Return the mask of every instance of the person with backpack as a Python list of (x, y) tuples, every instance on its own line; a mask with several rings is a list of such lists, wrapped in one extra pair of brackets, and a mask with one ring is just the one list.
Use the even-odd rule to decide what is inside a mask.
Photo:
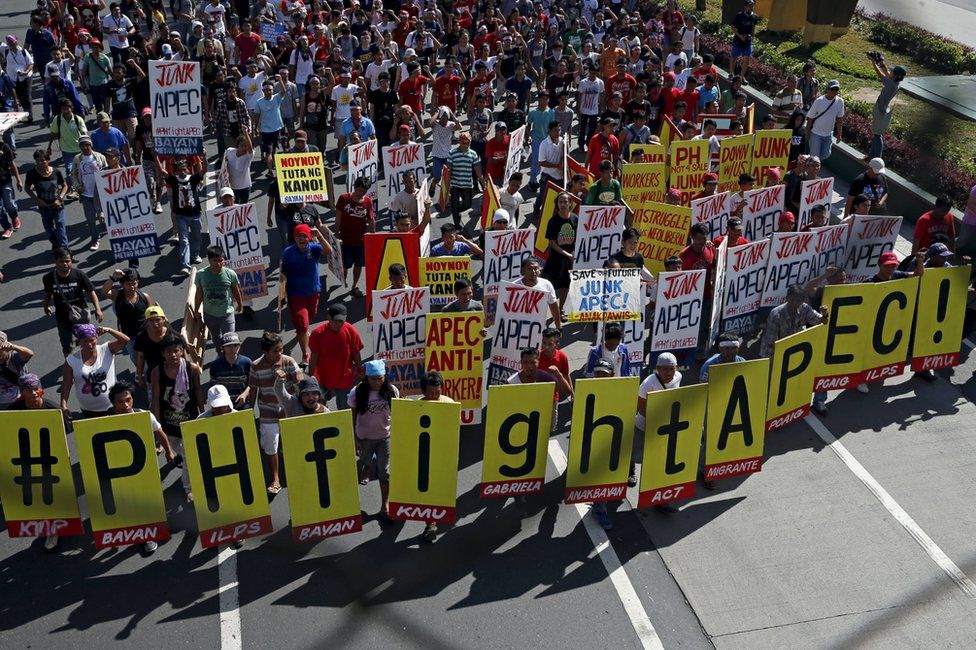
[[(67, 98), (60, 101), (60, 111), (58, 115), (51, 123), (49, 129), (50, 135), (46, 153), (49, 160), (52, 153), (52, 144), (57, 140), (62, 155), (62, 159), (65, 169), (64, 177), (67, 181), (68, 191), (65, 198), (72, 199), (78, 199), (78, 194), (72, 186), (72, 172), (74, 159), (81, 151), (80, 141), (83, 136), (89, 135), (87, 127), (83, 118), (75, 112), (74, 103)], [(61, 245), (67, 245), (65, 240)]]

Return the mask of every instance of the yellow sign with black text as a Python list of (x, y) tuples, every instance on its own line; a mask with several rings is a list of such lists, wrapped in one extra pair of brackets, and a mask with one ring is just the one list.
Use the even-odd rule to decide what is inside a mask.
[(194, 505), (203, 548), (220, 545), (272, 532), (272, 525), (264, 480), (262, 461), (253, 412), (249, 410), (189, 421), (181, 424), (185, 453), (184, 471), (189, 471), (191, 485), (194, 495)]
[(455, 281), (459, 279), (470, 279), (470, 258), (466, 256), (440, 256), (438, 257), (420, 257), (418, 266), (419, 272), (420, 286), (429, 288), (430, 304), (431, 308), (441, 309), (455, 299), (456, 295), (454, 288)]
[(829, 285), (825, 287), (822, 302), (828, 308), (827, 329), (820, 366), (820, 373), (815, 380), (814, 391), (849, 389), (854, 387), (861, 382), (873, 323), (872, 314), (876, 313), (879, 283), (864, 283), (847, 285)]
[(351, 410), (345, 409), (340, 411), (285, 418), (279, 421), (282, 449), (285, 460), (289, 487), (288, 491), (293, 539), (297, 542), (311, 541), (356, 532), (362, 529), (361, 509), (358, 488), (358, 463)]
[(809, 413), (814, 380), (820, 373), (827, 326), (821, 324), (778, 340), (774, 343), (772, 355), (770, 359), (770, 375), (766, 415), (766, 433), (780, 429), (804, 417)]
[(926, 269), (921, 281), (917, 307), (918, 318), (915, 327), (912, 355), (912, 370), (918, 372), (954, 366), (958, 365), (967, 303), (967, 294), (971, 271), (971, 265)]
[(644, 508), (694, 496), (708, 393), (708, 387), (705, 383), (692, 386), (649, 392), (646, 398), (646, 421), (639, 489), (638, 508)]
[(522, 496), (541, 492), (545, 481), (548, 442), (551, 429), (555, 383), (495, 385), (488, 389), (488, 405), (482, 471), (481, 494), (482, 498)]
[(390, 517), (399, 520), (418, 520), (430, 523), (449, 523), (455, 521), (459, 450), (460, 420), (460, 404), (453, 402), (439, 402), (418, 400), (394, 399), (392, 403), (391, 428), (395, 433), (391, 438)]
[(566, 479), (565, 502), (572, 503), (617, 500), (625, 498), (627, 481), (632, 453), (639, 377), (615, 377), (614, 378), (582, 379), (576, 382)]
[(303, 153), (283, 153), (274, 155), (277, 183), (280, 195), (280, 202), (284, 204), (300, 203), (324, 202), (329, 200), (329, 185), (321, 152), (307, 152)]
[(865, 347), (861, 381), (866, 383), (880, 381), (901, 375), (906, 365), (912, 333), (919, 282), (917, 277), (876, 283), (874, 289), (877, 296), (875, 308), (868, 312), (870, 329), (867, 338), (869, 343)]
[(170, 537), (151, 421), (149, 411), (74, 421), (74, 436), (77, 444), (78, 458), (85, 489), (89, 514), (95, 545), (99, 548), (165, 540)]
[(706, 421), (706, 433), (705, 480), (714, 481), (761, 471), (764, 444), (765, 420), (769, 374), (769, 359), (760, 359), (752, 361), (723, 363), (711, 365), (708, 372), (708, 409)]

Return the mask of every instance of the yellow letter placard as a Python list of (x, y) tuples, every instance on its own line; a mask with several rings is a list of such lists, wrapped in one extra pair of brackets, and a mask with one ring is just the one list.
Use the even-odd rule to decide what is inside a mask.
[(872, 315), (876, 312), (879, 284), (865, 283), (846, 285), (829, 285), (824, 288), (823, 303), (829, 310), (828, 323), (819, 374), (814, 383), (814, 391), (849, 389), (861, 382), (871, 334)]
[(0, 493), (8, 532), (11, 537), (35, 537), (51, 535), (71, 536), (83, 534), (83, 530), (61, 411), (55, 409), (36, 409), (9, 413), (0, 432)]
[(786, 129), (776, 129), (774, 130), (757, 130), (754, 136), (751, 159), (752, 174), (755, 178), (757, 186), (765, 186), (766, 170), (771, 167), (779, 167), (782, 173), (787, 167), (789, 160), (789, 154), (792, 132)]
[(322, 152), (307, 152), (305, 153), (284, 153), (275, 155), (275, 162), (277, 181), (282, 204), (321, 202), (329, 200), (328, 188)]
[(633, 209), (647, 202), (663, 202), (666, 188), (666, 167), (663, 161), (658, 163), (625, 163), (622, 167), (621, 177), (622, 197), (623, 201)]
[(247, 410), (182, 423), (181, 427), (186, 455), (184, 471), (190, 471), (190, 481), (195, 497), (194, 503), (202, 546), (210, 547), (269, 533), (273, 530), (264, 481), (261, 454), (252, 410)]
[(712, 481), (761, 471), (762, 467), (769, 367), (769, 359), (751, 361), (715, 364), (709, 368), (705, 480)]
[(545, 481), (548, 439), (551, 428), (552, 409), (555, 383), (530, 383), (492, 386), (488, 391), (488, 405), (482, 473), (481, 494), (482, 498), (520, 496), (542, 492)]
[(970, 265), (926, 270), (922, 277), (918, 301), (918, 313), (912, 353), (912, 370), (918, 372), (958, 365), (966, 306), (966, 299), (971, 269)]
[(876, 283), (877, 301), (876, 306), (868, 315), (867, 321), (871, 328), (868, 334), (863, 363), (862, 382), (875, 382), (901, 375), (906, 365), (906, 360), (909, 356), (909, 350), (919, 284), (918, 277)]
[(646, 396), (646, 424), (639, 489), (638, 508), (644, 508), (694, 496), (708, 392), (708, 387), (705, 383), (691, 386), (651, 392)]
[(625, 498), (627, 480), (632, 453), (639, 377), (620, 377), (616, 378), (582, 379), (576, 383), (564, 501), (570, 503), (618, 500)]
[(638, 144), (630, 144), (630, 163), (666, 163), (666, 146), (663, 144), (650, 143)]
[(86, 493), (90, 520), (96, 547), (100, 548), (163, 540), (170, 538), (155, 445), (155, 441), (149, 412), (134, 413), (79, 420), (74, 423), (74, 435), (78, 450), (78, 457)]
[(672, 144), (670, 151), (670, 167), (669, 180), (670, 188), (679, 190), (682, 194), (681, 205), (686, 207), (690, 205), (691, 197), (703, 189), (702, 178), (709, 171), (710, 163), (709, 140), (700, 140), (678, 141)]
[[(724, 138), (720, 142), (720, 152), (718, 173), (719, 179), (718, 193), (727, 191), (738, 192), (738, 179), (740, 175), (751, 171), (752, 149), (753, 134), (745, 134), (738, 136)], [(760, 184), (762, 180), (756, 179)]]
[(361, 531), (362, 523), (358, 486), (358, 470), (351, 411), (347, 410), (280, 419), (281, 442), (285, 460), (289, 486), (288, 490), (293, 538), (296, 542), (311, 541)]
[(820, 373), (826, 330), (826, 325), (818, 325), (778, 340), (774, 344), (770, 364), (771, 369), (766, 414), (766, 433), (780, 429), (806, 416), (809, 412), (814, 380)]
[(460, 405), (456, 403), (394, 399), (392, 403), (391, 430), (395, 432), (391, 439), (390, 517), (399, 520), (417, 520), (432, 523), (450, 523), (456, 519), (456, 509), (460, 422)]

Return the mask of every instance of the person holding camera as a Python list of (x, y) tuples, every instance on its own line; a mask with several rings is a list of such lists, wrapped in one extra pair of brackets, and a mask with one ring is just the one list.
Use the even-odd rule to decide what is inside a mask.
[(890, 127), (892, 112), (891, 102), (897, 93), (901, 83), (907, 75), (907, 71), (902, 65), (896, 65), (889, 69), (883, 57), (879, 52), (874, 51), (866, 53), (872, 62), (875, 74), (882, 83), (882, 89), (872, 108), (872, 144), (867, 159), (881, 158), (883, 150), (883, 136)]

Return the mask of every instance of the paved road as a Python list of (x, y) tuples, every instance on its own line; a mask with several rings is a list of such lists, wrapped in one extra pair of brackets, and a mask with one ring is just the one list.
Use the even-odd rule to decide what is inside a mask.
[(869, 13), (883, 13), (897, 19), (905, 21), (937, 34), (943, 35), (971, 47), (976, 47), (976, 34), (972, 28), (976, 21), (976, 4), (970, 0), (861, 0), (858, 4), (859, 8)]
[[(457, 524), (430, 547), (419, 542), (420, 524), (382, 528), (369, 517), (362, 533), (302, 547), (292, 542), (284, 493), (271, 506), (276, 531), (236, 552), (200, 549), (193, 514), (183, 503), (176, 475), (163, 478), (173, 538), (147, 559), (135, 549), (97, 551), (88, 538), (66, 539), (59, 554), (44, 555), (40, 543), (0, 537), (0, 624), (4, 647), (102, 647), (113, 639), (144, 647), (383, 646), (444, 647), (641, 647), (631, 616), (643, 610), (666, 648), (962, 645), (975, 636), (974, 602), (959, 585), (959, 573), (975, 577), (972, 463), (976, 460), (972, 431), (975, 360), (966, 346), (962, 365), (927, 385), (904, 377), (873, 388), (871, 393), (834, 395), (828, 418), (799, 423), (769, 438), (763, 471), (688, 502), (677, 515), (634, 511), (635, 493), (615, 510), (615, 528), (606, 536), (583, 510), (558, 504), (563, 482), (557, 477), (567, 445), (565, 430), (553, 438), (546, 492), (523, 508), (479, 499), (481, 431), (463, 432)], [(0, 285), (0, 328), (38, 353), (32, 366), (53, 394), (61, 361), (51, 322), (41, 312), (40, 274), (51, 267), (37, 214), (24, 205), (25, 228), (0, 247), (6, 282)], [(181, 312), (184, 290), (176, 276), (175, 252), (169, 247), (153, 264), (146, 286), (171, 314)], [(80, 206), (68, 207), (69, 235), (80, 266), (99, 283), (115, 265), (106, 250), (89, 254)], [(274, 326), (269, 299), (256, 301), (257, 317), (242, 323), (246, 352), (254, 352), (261, 328)], [(567, 331), (572, 367), (581, 367), (591, 333), (579, 326)], [(37, 127), (18, 129), (20, 163), (46, 138)], [(376, 513), (380, 497), (374, 484), (360, 489), (365, 513)], [(10, 32), (23, 34), (27, 17), (19, 12), (7, 21)], [(265, 208), (266, 179), (254, 183), (259, 211)], [(355, 303), (344, 291), (330, 291), (330, 299)], [(5, 6), (25, 10), (28, 0), (14, 0)], [(166, 213), (156, 219), (161, 231), (169, 228)], [(125, 377), (131, 370), (126, 360), (118, 361)], [(355, 322), (370, 345), (364, 321)]]

